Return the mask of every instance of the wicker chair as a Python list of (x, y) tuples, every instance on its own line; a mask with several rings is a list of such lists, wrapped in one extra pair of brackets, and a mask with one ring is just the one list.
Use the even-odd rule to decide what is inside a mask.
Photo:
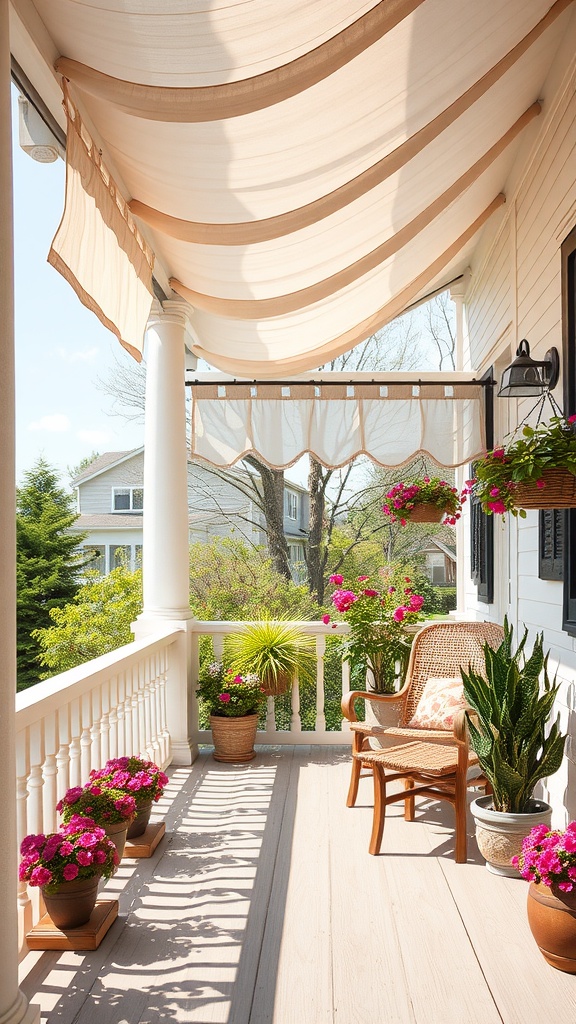
[[(466, 792), (469, 785), (487, 787), (487, 782), (480, 772), (475, 754), (469, 750), (464, 710), (456, 713), (452, 730), (421, 729), (409, 726), (429, 678), (452, 678), (460, 675), (460, 669), (472, 665), (478, 672), (484, 669), (484, 642), (496, 648), (503, 639), (502, 626), (485, 622), (436, 622), (423, 627), (414, 639), (404, 685), (397, 694), (382, 695), (361, 691), (351, 691), (342, 699), (342, 709), (353, 733), (351, 779), (346, 806), (354, 806), (363, 769), (374, 778), (374, 816), (369, 852), (376, 855), (380, 851), (387, 803), (405, 800), (405, 820), (414, 820), (414, 795), (447, 800), (455, 807), (456, 822), (455, 859), (459, 864), (467, 860), (466, 809)], [(377, 706), (397, 705), (399, 726), (386, 727), (358, 722), (354, 703), (360, 699)], [(404, 779), (404, 792), (386, 794), (387, 782)], [(383, 750), (370, 750), (370, 737), (385, 738), (387, 745)]]

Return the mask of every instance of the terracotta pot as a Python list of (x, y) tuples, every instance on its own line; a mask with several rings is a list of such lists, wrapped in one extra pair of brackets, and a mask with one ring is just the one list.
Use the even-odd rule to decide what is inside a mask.
[(133, 820), (128, 829), (126, 839), (131, 840), (140, 836), (145, 832), (149, 822), (151, 814), (153, 801), (150, 800), (137, 807), (136, 815)]
[(419, 503), (410, 511), (398, 510), (397, 516), (403, 518), (412, 523), (440, 523), (447, 510), (430, 503)]
[(61, 930), (67, 930), (76, 928), (88, 922), (96, 902), (100, 874), (87, 879), (83, 878), (62, 882), (57, 891), (51, 894), (47, 894), (44, 889), (42, 890), (47, 911), (54, 925)]
[(498, 812), (492, 809), (492, 795), (480, 797), (472, 801), (471, 812), (476, 822), (476, 839), (480, 852), (486, 861), (486, 867), (493, 873), (518, 878), (521, 873), (509, 863), (512, 857), (520, 854), (523, 840), (536, 825), (542, 824), (551, 825), (552, 807), (545, 802), (538, 800), (529, 801), (530, 811), (523, 813)]
[(117, 849), (119, 858), (122, 858), (126, 841), (128, 829), (133, 819), (131, 818), (120, 822), (111, 824), (102, 824), (108, 837), (115, 845)]
[(527, 904), (529, 926), (543, 956), (550, 965), (564, 972), (576, 974), (576, 892), (564, 893), (556, 887), (549, 888), (541, 883), (530, 883)]
[(230, 717), (210, 716), (210, 723), (215, 750), (213, 756), (215, 760), (223, 762), (244, 762), (252, 760), (256, 755), (254, 749), (258, 719), (258, 714)]

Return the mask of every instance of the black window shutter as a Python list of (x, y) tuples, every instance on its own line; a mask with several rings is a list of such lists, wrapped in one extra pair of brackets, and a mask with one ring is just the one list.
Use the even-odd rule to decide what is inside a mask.
[(471, 534), (471, 571), (472, 579), (477, 589), (477, 596), (479, 601), (489, 604), (493, 602), (494, 586), (493, 531), (493, 517), (485, 514), (482, 509), (480, 502), (472, 496), (470, 508)]
[[(564, 407), (566, 417), (576, 413), (576, 229), (574, 227), (561, 246), (562, 296), (562, 335), (563, 351)], [(571, 635), (576, 637), (576, 508), (565, 511), (564, 518), (563, 568), (564, 588), (563, 611), (563, 629)]]
[(539, 517), (539, 578), (552, 581), (559, 581), (563, 579), (564, 516), (564, 511), (556, 509), (540, 510)]

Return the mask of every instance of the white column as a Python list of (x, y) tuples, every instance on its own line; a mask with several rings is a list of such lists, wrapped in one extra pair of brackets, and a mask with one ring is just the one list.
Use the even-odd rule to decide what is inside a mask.
[(0, 791), (3, 795), (3, 826), (0, 830), (0, 912), (2, 923), (0, 930), (0, 1024), (29, 1024), (40, 1019), (39, 1007), (29, 1006), (18, 985), (17, 868), (15, 713), (16, 667), (16, 547), (15, 524), (15, 396), (13, 243), (9, 18), (9, 0), (0, 0), (0, 310), (0, 479), (2, 483), (0, 490), (0, 752)]
[[(451, 286), (450, 295), (455, 305), (456, 317), (456, 333), (455, 366), (456, 371), (463, 370), (468, 357), (468, 351), (464, 304), (464, 296), (469, 283), (470, 271), (466, 270), (461, 279)], [(469, 526), (468, 513), (456, 523), (456, 607), (454, 614), (456, 618), (464, 618), (466, 614), (465, 599), (466, 578), (465, 573), (465, 560), (466, 532)], [(455, 475), (455, 484), (460, 491), (468, 474), (468, 466), (456, 468)]]
[(195, 694), (191, 692), (191, 663), (189, 585), (188, 487), (185, 394), (185, 345), (189, 324), (190, 307), (182, 300), (167, 300), (161, 305), (155, 302), (148, 324), (146, 339), (146, 387), (143, 532), (143, 613), (132, 626), (136, 637), (140, 639), (169, 624), (182, 631), (182, 638), (170, 651), (170, 664), (167, 682), (167, 713), (173, 763), (190, 764), (197, 754), (197, 748), (192, 741), (193, 723), (192, 711)]

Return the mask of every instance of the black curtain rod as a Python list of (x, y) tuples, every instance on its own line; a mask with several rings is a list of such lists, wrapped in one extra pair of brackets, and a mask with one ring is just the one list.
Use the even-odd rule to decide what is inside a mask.
[(230, 387), (241, 387), (276, 386), (289, 388), (314, 386), (318, 387), (339, 385), (350, 386), (377, 385), (381, 386), (396, 385), (407, 386), (411, 385), (416, 386), (455, 386), (459, 387), (473, 386), (492, 387), (497, 383), (492, 377), (459, 381), (443, 380), (428, 381), (420, 379), (410, 380), (379, 381), (375, 379), (360, 381), (352, 379), (348, 380), (311, 380), (305, 381), (267, 380), (217, 380), (213, 381), (201, 380), (186, 380), (185, 385), (191, 387), (217, 386)]

